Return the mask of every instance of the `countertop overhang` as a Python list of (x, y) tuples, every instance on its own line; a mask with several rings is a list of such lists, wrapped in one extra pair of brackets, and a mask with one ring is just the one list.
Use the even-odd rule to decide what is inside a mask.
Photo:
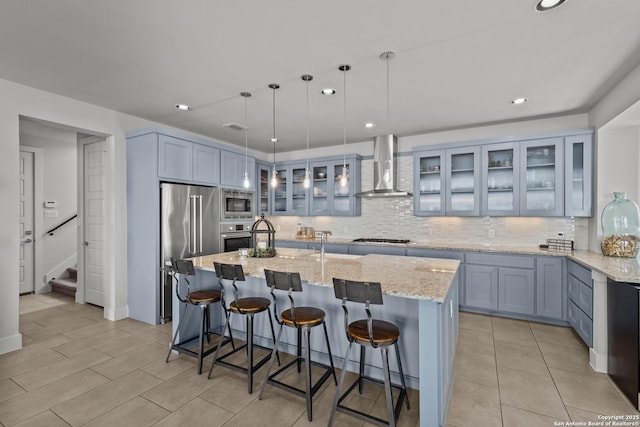
[(302, 280), (315, 285), (333, 287), (333, 278), (362, 281), (381, 282), (383, 294), (414, 299), (420, 299), (443, 302), (453, 282), (460, 263), (456, 260), (384, 255), (349, 255), (326, 253), (323, 259), (316, 251), (301, 249), (278, 248), (276, 257), (267, 258), (241, 257), (237, 252), (232, 252), (196, 257), (192, 259), (196, 268), (213, 271), (215, 262), (242, 265), (246, 275), (264, 278), (264, 269), (299, 273)]

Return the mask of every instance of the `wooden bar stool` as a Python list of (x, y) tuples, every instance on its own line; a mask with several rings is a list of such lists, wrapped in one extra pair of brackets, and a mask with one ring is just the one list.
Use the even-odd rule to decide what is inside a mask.
[[(301, 280), (299, 273), (279, 272), (265, 269), (266, 282), (270, 290), (273, 300), (273, 313), (280, 327), (272, 352), (268, 370), (262, 385), (259, 397), (261, 399), (267, 383), (306, 398), (308, 419), (312, 422), (312, 398), (328, 378), (333, 374), (334, 382), (337, 384), (325, 319), (326, 315), (323, 310), (312, 307), (296, 307), (292, 292), (302, 292)], [(271, 375), (271, 371), (284, 326), (295, 328), (297, 332), (297, 357)], [(325, 365), (311, 360), (310, 338), (311, 328), (319, 325), (323, 326), (330, 362), (330, 366)], [(306, 388), (303, 390), (289, 385), (275, 379), (280, 374), (295, 364), (300, 373), (302, 360), (305, 364), (305, 378)], [(277, 312), (277, 305), (276, 290), (287, 291), (291, 307), (283, 311), (279, 318)], [(311, 364), (324, 368), (324, 373), (313, 385), (311, 382)], [(305, 336), (305, 357), (301, 355), (302, 331)]]
[[(360, 282), (333, 278), (335, 297), (341, 299), (345, 318), (345, 331), (349, 344), (345, 357), (339, 382), (329, 421), (329, 427), (333, 424), (336, 410), (350, 414), (367, 421), (382, 425), (387, 425), (395, 427), (402, 408), (402, 402), (406, 399), (407, 410), (410, 406), (407, 396), (399, 349), (397, 344), (400, 334), (398, 327), (390, 322), (372, 319), (370, 304), (383, 305), (381, 284), (374, 282)], [(363, 380), (384, 386), (389, 417), (389, 421), (384, 420), (344, 406), (341, 403), (357, 385), (361, 394), (363, 390)], [(364, 365), (365, 347), (379, 348), (381, 352), (384, 375), (384, 382), (364, 375)], [(341, 395), (347, 365), (353, 342), (361, 346), (359, 370), (359, 375), (356, 381)], [(402, 385), (391, 384), (388, 357), (388, 350), (389, 346), (394, 346)], [(364, 303), (367, 318), (349, 323), (349, 314), (347, 302)], [(393, 404), (392, 392), (394, 388), (400, 391), (395, 408)]]
[[(272, 319), (268, 309), (270, 305), (270, 299), (261, 297), (251, 297), (239, 298), (239, 294), (237, 284), (245, 281), (243, 269), (241, 265), (225, 264), (215, 262), (214, 265), (217, 277), (223, 290), (222, 297), (222, 303), (226, 308), (230, 314), (239, 314), (245, 316), (246, 320), (246, 344), (239, 347), (235, 348), (230, 352), (222, 356), (218, 357), (219, 351), (222, 345), (217, 346), (208, 375), (210, 379), (215, 364), (220, 364), (229, 368), (243, 372), (248, 375), (248, 393), (251, 394), (253, 387), (253, 374), (269, 360), (270, 355), (268, 354), (254, 364), (253, 355), (254, 347), (262, 348), (268, 350), (272, 350), (253, 343), (253, 337), (254, 315), (266, 311), (269, 319), (272, 336), (275, 343), (275, 333)], [(228, 357), (244, 349), (247, 351), (248, 362), (246, 368), (224, 360)], [(231, 280), (234, 291), (234, 300), (229, 303), (227, 308), (224, 298), (225, 293), (223, 280)], [(229, 317), (226, 318), (225, 329), (229, 326)], [(279, 355), (277, 355), (278, 359), (278, 364), (280, 364)]]
[[(187, 292), (184, 300), (180, 294), (180, 282), (176, 280), (176, 293), (177, 297), (182, 303), (194, 306), (198, 306), (200, 310), (199, 344), (197, 352), (186, 346), (193, 338), (183, 340), (179, 343), (175, 343), (182, 327), (184, 329), (183, 323), (187, 309), (184, 309), (172, 340), (166, 360), (168, 364), (172, 352), (175, 351), (181, 354), (186, 354), (198, 358), (198, 374), (201, 374), (203, 358), (212, 352), (218, 347), (212, 347), (205, 351), (204, 348), (204, 338), (210, 343), (210, 335), (218, 333), (211, 330), (210, 321), (210, 305), (221, 301), (221, 290), (206, 290), (190, 291), (190, 284), (187, 276), (195, 276), (195, 272), (193, 264), (191, 260), (171, 259), (172, 267), (172, 272), (171, 276), (175, 279), (175, 274), (182, 274), (187, 285)], [(230, 328), (229, 333), (230, 338), (225, 338), (222, 334), (220, 340), (219, 345), (224, 345), (230, 342), (233, 344)], [(228, 320), (228, 315), (225, 309), (225, 315)]]

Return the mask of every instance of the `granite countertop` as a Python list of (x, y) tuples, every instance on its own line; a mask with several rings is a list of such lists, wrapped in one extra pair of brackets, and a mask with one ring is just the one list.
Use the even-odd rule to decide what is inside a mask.
[[(412, 242), (405, 244), (371, 243), (352, 242), (351, 239), (331, 238), (328, 243), (356, 245), (369, 245), (448, 250), (522, 254), (541, 256), (564, 256), (590, 269), (600, 272), (615, 281), (633, 283), (640, 283), (640, 261), (636, 258), (627, 258), (611, 257), (585, 250), (575, 250), (570, 253), (566, 252), (552, 251), (534, 246), (467, 243), (459, 242), (455, 243), (441, 242)], [(278, 238), (278, 240), (297, 240), (294, 238)]]
[(350, 280), (380, 282), (384, 294), (415, 299), (431, 300), (442, 303), (449, 290), (460, 263), (454, 260), (369, 254), (365, 255), (326, 254), (323, 262), (317, 252), (311, 250), (279, 248), (275, 257), (265, 258), (240, 257), (237, 252), (222, 253), (193, 258), (194, 266), (204, 270), (214, 271), (213, 262), (237, 264), (242, 265), (246, 275), (264, 278), (264, 268), (279, 271), (299, 272), (302, 279), (314, 285), (333, 287), (332, 277)]

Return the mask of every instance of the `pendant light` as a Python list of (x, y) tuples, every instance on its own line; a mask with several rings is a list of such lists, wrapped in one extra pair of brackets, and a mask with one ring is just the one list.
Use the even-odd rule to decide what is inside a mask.
[(276, 157), (276, 143), (278, 140), (276, 136), (276, 109), (275, 96), (276, 90), (280, 87), (278, 84), (272, 83), (267, 86), (273, 90), (273, 132), (271, 140), (273, 144), (273, 166), (271, 182), (271, 187), (276, 187), (278, 184), (278, 180), (277, 173), (275, 165)]
[(339, 66), (338, 69), (343, 72), (343, 144), (344, 150), (343, 167), (340, 182), (340, 187), (346, 187), (348, 182), (347, 170), (346, 163), (346, 120), (347, 122), (346, 113), (346, 72), (352, 69), (350, 65), (345, 64)]
[(310, 179), (309, 156), (309, 83), (313, 78), (313, 76), (306, 74), (300, 78), (306, 83), (306, 155), (307, 159), (306, 161), (305, 176), (303, 182), (303, 188), (308, 189), (310, 186)]
[[(386, 64), (386, 103), (387, 125), (387, 134), (393, 134), (390, 115), (390, 92), (389, 88), (390, 84), (389, 73), (389, 60), (395, 58), (395, 53), (392, 51), (387, 51), (380, 54), (380, 59), (385, 60)], [(391, 182), (390, 169), (386, 167), (382, 179), (386, 182)]]
[(244, 99), (244, 122), (245, 127), (244, 131), (245, 137), (245, 170), (243, 176), (243, 186), (246, 190), (250, 187), (250, 183), (248, 169), (248, 122), (247, 105), (247, 101), (250, 96), (251, 98), (251, 93), (247, 92), (241, 92), (240, 94)]

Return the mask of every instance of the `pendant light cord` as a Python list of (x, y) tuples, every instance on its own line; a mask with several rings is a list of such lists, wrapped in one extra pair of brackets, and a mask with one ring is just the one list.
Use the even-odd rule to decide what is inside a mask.
[(248, 121), (247, 96), (245, 96), (244, 109), (246, 110), (244, 111), (245, 117), (245, 132), (244, 130), (245, 136), (245, 176), (249, 177), (248, 176)]
[(343, 174), (346, 167), (346, 123), (347, 119), (346, 110), (346, 73), (349, 68), (347, 66), (343, 66), (343, 124)]
[(308, 173), (309, 169), (309, 79), (307, 79), (306, 82), (306, 148), (307, 152), (306, 158), (307, 156), (306, 163), (307, 171), (304, 173)]

